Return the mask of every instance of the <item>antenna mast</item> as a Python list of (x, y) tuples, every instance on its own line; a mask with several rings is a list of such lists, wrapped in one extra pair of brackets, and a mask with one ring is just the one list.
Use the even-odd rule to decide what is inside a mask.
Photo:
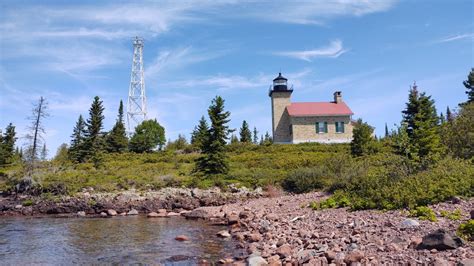
[(131, 75), (131, 79), (130, 83), (129, 92), (127, 104), (127, 124), (129, 133), (133, 132), (136, 126), (146, 119), (147, 115), (146, 99), (145, 90), (144, 72), (143, 61), (143, 52), (144, 42), (143, 38), (137, 37), (133, 40), (133, 57)]

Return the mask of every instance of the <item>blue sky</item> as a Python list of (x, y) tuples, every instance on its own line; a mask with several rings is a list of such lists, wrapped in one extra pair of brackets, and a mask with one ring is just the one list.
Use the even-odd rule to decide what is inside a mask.
[(24, 135), (32, 103), (42, 96), (49, 101), (50, 117), (45, 121), (46, 133), (45, 141), (52, 156), (61, 143), (69, 143), (72, 129), (79, 114), (86, 115), (95, 94), (103, 99), (105, 107), (105, 130), (109, 130), (115, 122), (119, 99), (126, 101), (130, 79), (133, 35), (145, 38), (144, 58), (149, 117), (155, 118), (165, 127), (167, 138), (175, 139), (179, 133), (188, 136), (216, 94), (225, 98), (227, 108), (231, 113), (231, 127), (238, 128), (245, 119), (262, 134), (271, 130), (271, 106), (267, 92), (272, 80), (281, 70), (294, 87), (292, 101), (330, 101), (335, 90), (341, 90), (345, 101), (355, 113), (354, 118), (363, 118), (376, 128), (376, 134), (382, 134), (385, 122), (390, 126), (400, 122), (409, 87), (415, 79), (420, 89), (433, 96), (439, 111), (445, 111), (447, 105), (454, 107), (466, 98), (462, 84), (474, 63), (474, 5), (472, 1), (416, 1), (376, 0), (302, 1), (272, 1), (258, 2), (230, 0), (218, 1), (2, 1), (0, 12), (0, 126), (3, 130), (10, 121), (16, 124), (20, 137)]

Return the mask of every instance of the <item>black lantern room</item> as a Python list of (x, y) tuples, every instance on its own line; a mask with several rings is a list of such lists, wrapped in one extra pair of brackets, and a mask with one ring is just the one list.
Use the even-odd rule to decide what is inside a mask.
[(289, 92), (291, 95), (291, 93), (293, 90), (292, 88), (288, 89), (288, 87), (287, 83), (288, 79), (284, 77), (283, 77), (281, 73), (279, 73), (279, 75), (274, 79), (273, 80), (273, 86), (271, 86), (269, 92), (269, 96), (273, 95), (272, 94), (272, 92)]

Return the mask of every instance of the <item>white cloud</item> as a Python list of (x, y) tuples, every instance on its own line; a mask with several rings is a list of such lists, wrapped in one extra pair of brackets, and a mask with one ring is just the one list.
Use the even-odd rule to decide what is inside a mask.
[(443, 38), (435, 42), (440, 43), (450, 42), (454, 41), (466, 39), (474, 39), (474, 33), (468, 33), (464, 34), (460, 34)]
[(327, 57), (332, 58), (336, 58), (348, 51), (343, 48), (342, 41), (336, 40), (331, 42), (328, 46), (316, 49), (311, 50), (297, 51), (293, 51), (275, 52), (274, 54), (276, 55), (289, 57), (298, 59), (310, 62), (315, 58)]

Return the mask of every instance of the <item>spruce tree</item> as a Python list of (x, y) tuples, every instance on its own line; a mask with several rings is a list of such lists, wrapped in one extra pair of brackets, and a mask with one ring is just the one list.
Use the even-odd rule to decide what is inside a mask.
[(83, 115), (80, 115), (73, 130), (73, 134), (71, 136), (71, 141), (69, 150), (68, 155), (69, 157), (72, 161), (80, 163), (85, 161), (85, 158), (87, 154), (85, 144), (86, 124), (82, 116)]
[(252, 134), (249, 128), (249, 127), (248, 123), (244, 120), (241, 127), (239, 132), (240, 136), (240, 142), (244, 143), (248, 143), (252, 142)]
[(207, 141), (209, 137), (209, 127), (207, 122), (204, 116), (203, 115), (199, 121), (199, 123), (194, 129), (191, 136), (191, 144), (197, 148), (201, 150), (203, 150), (203, 146)]
[(254, 127), (253, 132), (253, 142), (254, 144), (258, 144), (258, 139), (259, 141), (258, 136), (258, 132), (256, 127)]
[(386, 122), (385, 125), (385, 138), (388, 138), (389, 136), (389, 132), (388, 127)]
[(17, 139), (15, 129), (15, 125), (14, 127), (12, 123), (9, 123), (5, 130), (5, 134), (4, 132), (3, 136), (0, 129), (0, 164), (7, 164), (12, 162), (15, 152), (15, 143)]
[(47, 149), (46, 144), (44, 143), (41, 151), (40, 158), (42, 161), (46, 161), (47, 159), (48, 150)]
[(230, 112), (224, 110), (224, 101), (220, 96), (216, 96), (209, 107), (208, 112), (211, 123), (208, 138), (203, 146), (202, 153), (204, 154), (196, 160), (196, 171), (207, 175), (226, 174), (228, 170), (227, 156), (225, 152), (225, 147), (228, 135), (231, 131), (227, 125), (229, 121)]
[(470, 103), (474, 102), (474, 68), (472, 68), (467, 78), (467, 80), (463, 81), (463, 85), (465, 86), (466, 90), (466, 92), (464, 92), (468, 95), (468, 99), (466, 103)]
[(407, 103), (406, 104), (406, 109), (402, 111), (403, 115), (404, 122), (406, 125), (407, 132), (410, 137), (413, 135), (413, 131), (415, 127), (415, 116), (419, 111), (419, 93), (417, 89), (416, 83), (414, 83), (409, 92), (409, 98)]
[(118, 117), (116, 122), (112, 129), (107, 136), (106, 141), (107, 147), (107, 151), (110, 152), (120, 153), (126, 151), (128, 146), (128, 138), (127, 138), (125, 126), (123, 122), (123, 103), (124, 102), (120, 101), (118, 112)]
[(439, 116), (439, 120), (440, 124), (444, 124), (446, 121), (446, 119), (443, 113), (441, 112)]
[(96, 168), (99, 166), (102, 160), (102, 155), (104, 147), (104, 141), (102, 133), (103, 123), (104, 117), (103, 112), (104, 110), (103, 103), (98, 96), (95, 96), (92, 104), (89, 110), (89, 117), (86, 122), (85, 147), (87, 154), (87, 158), (92, 160)]
[(233, 144), (239, 143), (239, 138), (234, 134), (232, 134), (230, 138), (230, 143)]

